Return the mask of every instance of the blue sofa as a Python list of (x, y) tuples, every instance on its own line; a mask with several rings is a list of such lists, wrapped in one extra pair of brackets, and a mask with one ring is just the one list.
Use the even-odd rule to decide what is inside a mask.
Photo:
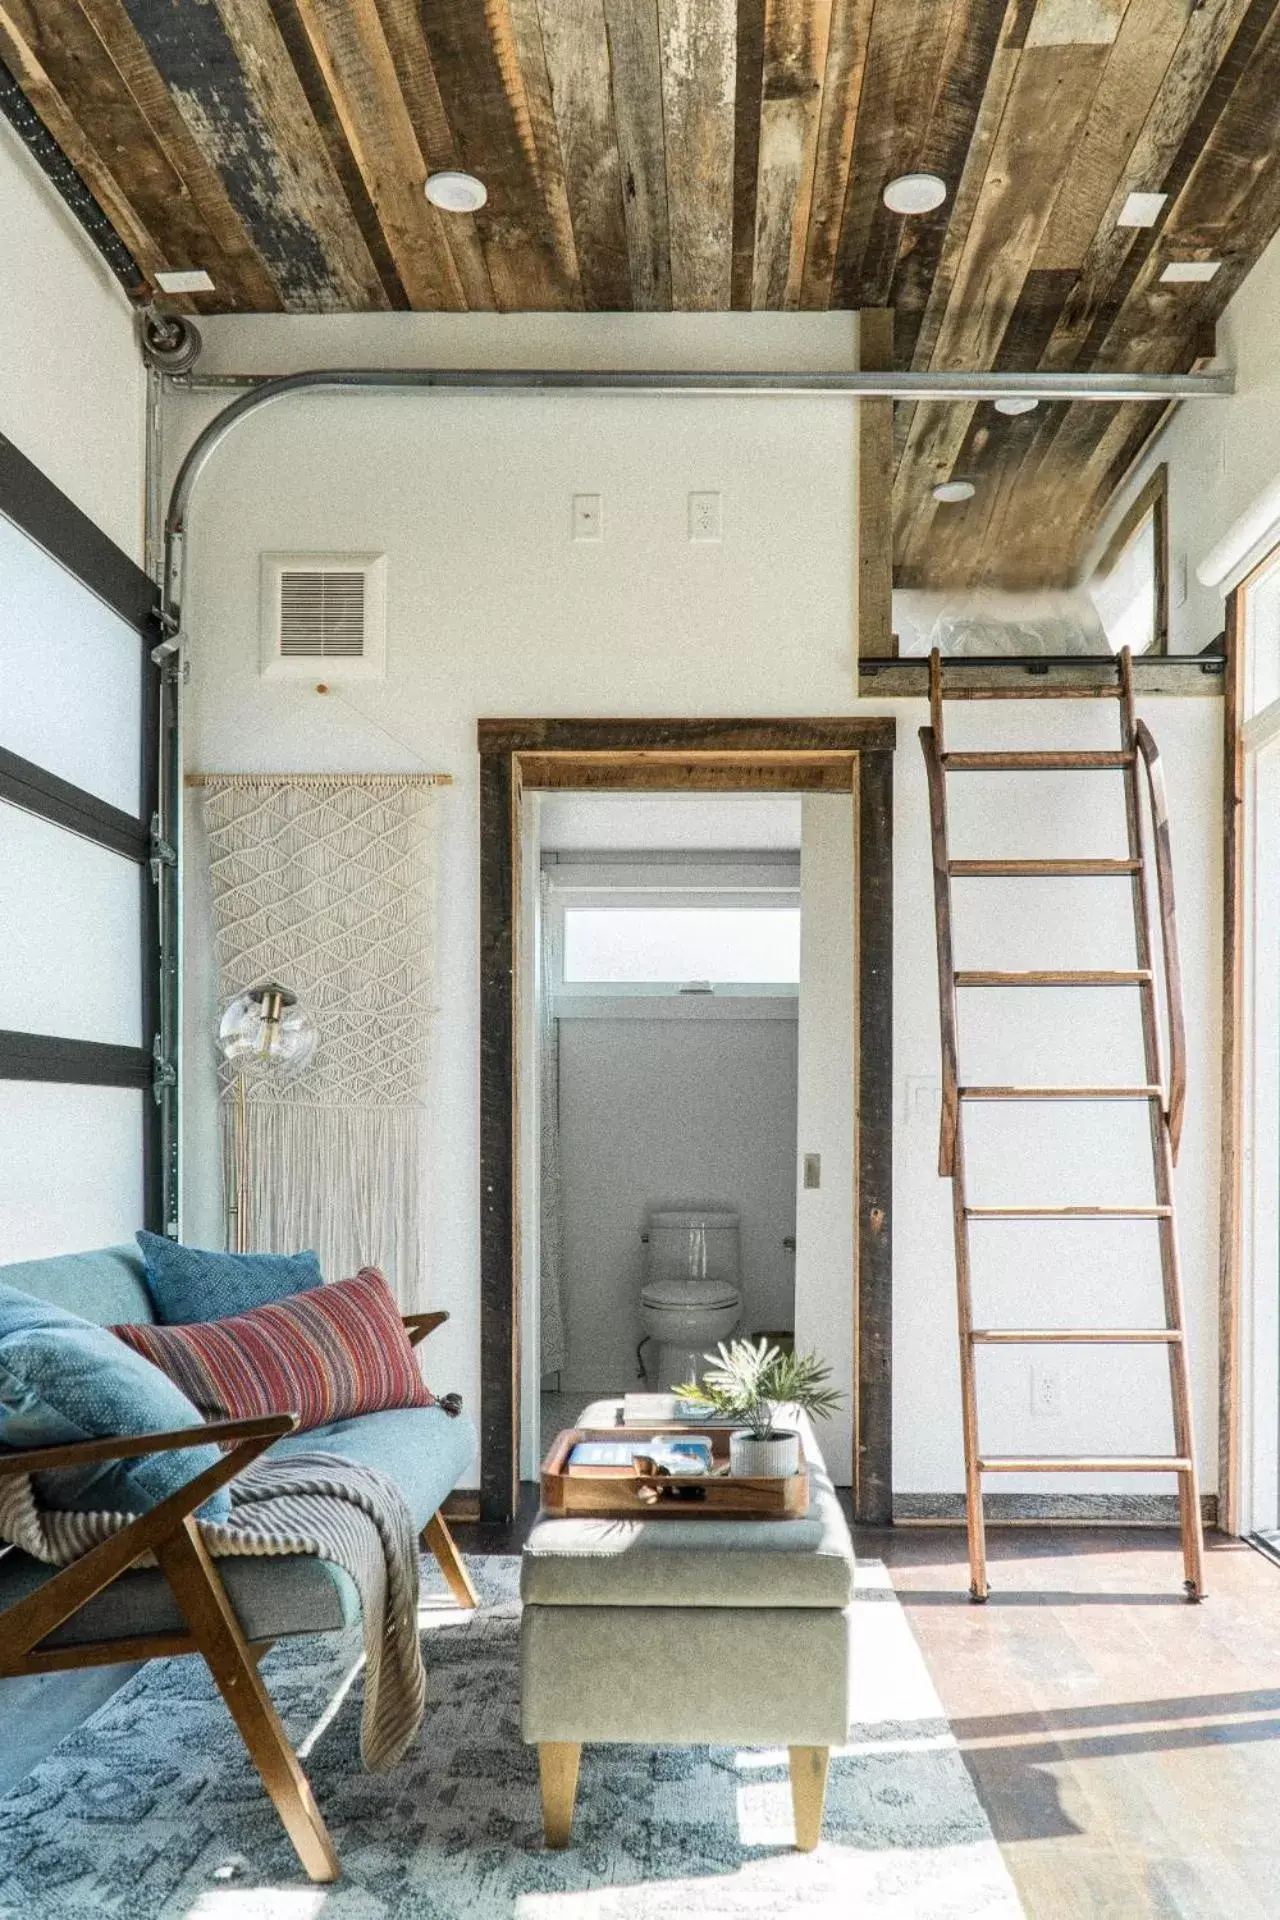
[[(0, 1551), (0, 1674), (40, 1672), (180, 1652), (201, 1652), (208, 1662), (312, 1879), (336, 1878), (337, 1862), (310, 1792), (258, 1677), (256, 1661), (264, 1647), (282, 1637), (340, 1629), (359, 1621), (359, 1595), (345, 1570), (309, 1555), (209, 1560), (190, 1515), (196, 1502), (188, 1502), (160, 1541), (145, 1537), (148, 1515), (135, 1522), (137, 1551), (156, 1550), (160, 1565), (142, 1570), (125, 1563), (101, 1579), (82, 1577), (83, 1597), (70, 1578), (107, 1550), (101, 1547), (62, 1573), (12, 1548)], [(232, 1446), (222, 1476), (228, 1478), (269, 1446), (276, 1456), (318, 1448), (380, 1469), (396, 1481), (459, 1603), (474, 1607), (476, 1595), (440, 1510), (477, 1452), (475, 1427), (467, 1417), (436, 1406), (373, 1413), (297, 1434), (289, 1417), (209, 1426), (205, 1433)], [(0, 1282), (103, 1325), (154, 1319), (139, 1253), (129, 1246), (0, 1266)], [(405, 1317), (415, 1343), (448, 1317), (442, 1313)], [(34, 1456), (0, 1453), (0, 1471), (35, 1464)], [(33, 1645), (31, 1625), (55, 1622)]]

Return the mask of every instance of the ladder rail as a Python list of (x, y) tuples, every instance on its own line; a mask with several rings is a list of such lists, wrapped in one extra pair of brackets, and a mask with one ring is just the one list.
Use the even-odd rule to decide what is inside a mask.
[(926, 765), (929, 799), (933, 869), (933, 884), (941, 1031), (942, 1087), (939, 1165), (940, 1177), (950, 1177), (954, 1174), (959, 1107), (958, 1052), (958, 1023), (954, 960), (951, 928), (947, 804), (941, 752), (934, 728), (922, 728), (919, 735)]
[(1135, 738), (1146, 776), (1155, 856), (1157, 898), (1163, 954), (1166, 1013), (1169, 1042), (1169, 1072), (1166, 1111), (1172, 1158), (1176, 1166), (1185, 1108), (1186, 1086), (1186, 1043), (1180, 959), (1177, 929), (1167, 793), (1159, 750), (1144, 720), (1136, 721)]
[[(1134, 756), (1124, 778), (1126, 823), (1130, 855), (1139, 863), (1132, 885), (1136, 965), (1153, 975), (1150, 905), (1139, 764), (1148, 764), (1141, 752), (1134, 706), (1131, 655), (1126, 647), (1119, 656), (1122, 740)], [(1185, 1341), (1167, 1348), (1175, 1451), (1194, 1464), (1179, 1482), (1180, 1529), (1188, 1596), (1198, 1599), (1203, 1592), (1203, 1531), (1195, 1462), (1194, 1422)], [(1164, 1103), (1152, 1101), (1148, 1108), (1156, 1203), (1170, 1210), (1157, 1224), (1166, 1327), (1179, 1330), (1186, 1325), (1179, 1250), (1173, 1212), (1173, 1154), (1168, 1111)], [(1139, 988), (1145, 1067), (1148, 1079), (1165, 1086), (1154, 977)]]

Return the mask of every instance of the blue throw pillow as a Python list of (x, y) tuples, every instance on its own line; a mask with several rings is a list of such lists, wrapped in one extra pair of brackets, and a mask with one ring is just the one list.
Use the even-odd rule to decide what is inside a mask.
[(143, 1255), (146, 1282), (158, 1324), (186, 1325), (230, 1317), (319, 1286), (323, 1280), (317, 1255), (311, 1251), (290, 1255), (258, 1253), (233, 1254), (185, 1246), (163, 1236), (140, 1230), (135, 1237)]
[[(0, 1283), (0, 1447), (6, 1451), (92, 1439), (201, 1428), (204, 1423), (198, 1410), (169, 1378), (106, 1330), (60, 1308)], [(33, 1478), (39, 1500), (49, 1508), (77, 1511), (145, 1512), (223, 1457), (214, 1443), (120, 1461), (38, 1472)], [(198, 1512), (202, 1519), (221, 1520), (231, 1511), (226, 1487), (212, 1494)]]

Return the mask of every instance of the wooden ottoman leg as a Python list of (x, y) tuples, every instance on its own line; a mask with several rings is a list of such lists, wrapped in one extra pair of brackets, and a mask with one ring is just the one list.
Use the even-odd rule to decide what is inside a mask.
[(826, 1747), (790, 1747), (788, 1751), (791, 1789), (797, 1850), (813, 1851), (820, 1842), (830, 1750)]
[(561, 1849), (569, 1846), (581, 1751), (580, 1743), (544, 1742), (538, 1746), (545, 1843), (548, 1848)]
[(428, 1522), (422, 1534), (422, 1542), (433, 1554), (459, 1606), (471, 1609), (479, 1608), (479, 1598), (451, 1533), (441, 1513), (437, 1511)]

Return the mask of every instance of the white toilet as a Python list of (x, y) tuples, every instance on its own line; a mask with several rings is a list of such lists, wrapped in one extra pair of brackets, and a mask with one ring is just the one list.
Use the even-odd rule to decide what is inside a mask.
[(741, 1314), (739, 1218), (735, 1212), (715, 1209), (654, 1210), (647, 1218), (645, 1274), (641, 1291), (641, 1325), (648, 1344), (643, 1348), (648, 1384), (656, 1391), (668, 1391), (704, 1371), (704, 1355), (736, 1330)]

